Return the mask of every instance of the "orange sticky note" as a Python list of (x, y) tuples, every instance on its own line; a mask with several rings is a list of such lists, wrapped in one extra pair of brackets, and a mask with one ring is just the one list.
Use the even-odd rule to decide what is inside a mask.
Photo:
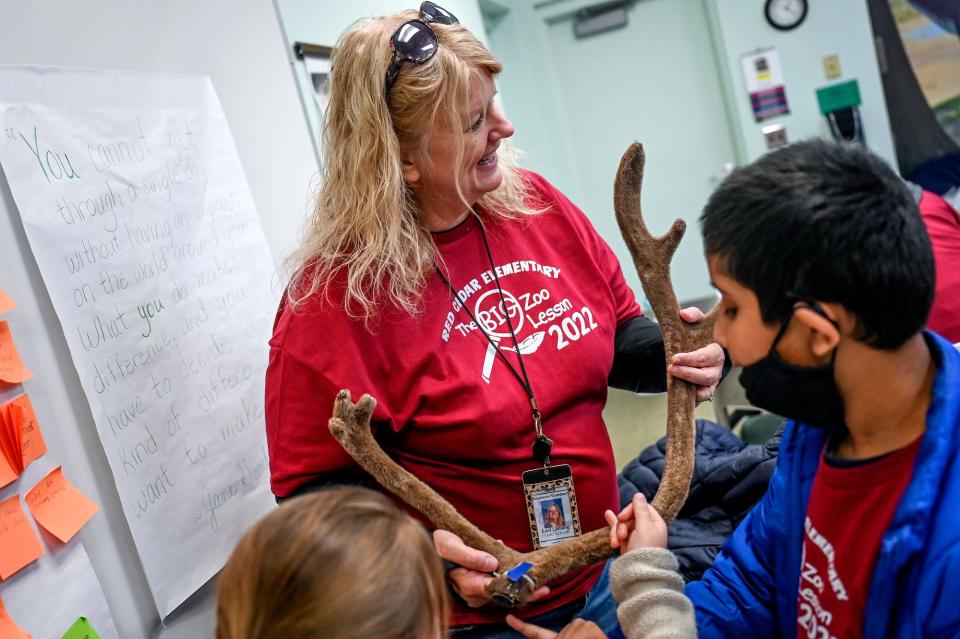
[(95, 503), (67, 480), (62, 471), (62, 467), (57, 467), (46, 476), (26, 494), (26, 502), (36, 521), (44, 528), (64, 543), (71, 539), (100, 508)]
[(34, 410), (27, 394), (23, 394), (5, 405), (9, 427), (13, 429), (14, 436), (19, 438), (20, 450), (22, 457), (21, 471), (33, 461), (48, 452)]
[(34, 530), (29, 523), (20, 502), (20, 496), (16, 494), (0, 503), (0, 578), (5, 579), (12, 575), (44, 554), (44, 550)]
[(21, 445), (17, 430), (13, 426), (9, 412), (8, 404), (0, 407), (0, 448), (5, 460), (18, 476), (23, 472), (22, 458)]
[(16, 304), (14, 302), (6, 293), (3, 289), (0, 289), (0, 313), (5, 313), (13, 310), (16, 308)]
[(6, 407), (0, 407), (0, 488), (2, 488), (20, 476), (19, 460), (14, 445), (10, 440), (11, 428), (7, 414)]
[(5, 455), (0, 455), (0, 488), (2, 488), (14, 481), (20, 474), (14, 469)]
[(0, 599), (0, 639), (31, 639), (32, 635), (19, 627), (9, 615), (1, 598)]
[(12, 383), (19, 383), (31, 377), (34, 374), (25, 367), (17, 352), (9, 326), (9, 322), (3, 321), (0, 324), (0, 380)]

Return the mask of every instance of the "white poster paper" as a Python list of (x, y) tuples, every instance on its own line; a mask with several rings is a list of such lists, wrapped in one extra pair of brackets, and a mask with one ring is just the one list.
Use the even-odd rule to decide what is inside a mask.
[(241, 532), (275, 504), (269, 490), (263, 419), (263, 382), (271, 324), (276, 302), (270, 288), (273, 265), (228, 125), (209, 78), (201, 77), (0, 66), (0, 160), (87, 397), (152, 594), (163, 618), (221, 569)]
[(102, 639), (116, 639), (118, 634), (99, 582), (83, 545), (75, 538), (67, 544), (56, 549), (50, 549), (47, 554), (0, 585), (0, 593), (11, 617), (20, 627), (36, 638), (60, 638), (80, 616), (86, 617)]

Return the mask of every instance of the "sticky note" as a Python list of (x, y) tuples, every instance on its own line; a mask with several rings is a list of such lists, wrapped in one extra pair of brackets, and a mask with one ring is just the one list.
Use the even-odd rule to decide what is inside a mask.
[(15, 309), (16, 305), (13, 300), (9, 297), (3, 289), (0, 289), (0, 313), (6, 313)]
[(44, 550), (34, 530), (29, 523), (20, 502), (19, 495), (14, 495), (0, 503), (0, 579), (6, 579), (44, 554)]
[(60, 639), (100, 639), (99, 634), (93, 629), (86, 617), (79, 617)]
[(0, 639), (31, 639), (31, 634), (26, 632), (17, 625), (9, 615), (1, 598), (0, 599)]
[(0, 407), (0, 488), (2, 488), (10, 483), (17, 478), (20, 474), (19, 462), (20, 458), (15, 454), (15, 444), (11, 441), (11, 427), (6, 412), (6, 407)]
[(0, 488), (2, 488), (14, 481), (19, 475), (5, 455), (0, 455)]
[(24, 394), (0, 407), (0, 487), (7, 485), (21, 474), (27, 465), (46, 452), (46, 447), (31, 403), (28, 396)]
[(46, 476), (26, 494), (26, 502), (37, 523), (64, 543), (70, 540), (99, 509), (95, 503), (67, 480), (62, 471), (62, 467), (58, 466)]
[(47, 452), (45, 442), (35, 413), (28, 395), (24, 393), (4, 406), (10, 426), (19, 438), (20, 444), (19, 448), (22, 460), (21, 471), (33, 461)]
[(0, 321), (0, 380), (12, 383), (19, 383), (32, 377), (33, 373), (26, 368), (20, 358), (16, 350), (12, 334), (9, 327), (9, 323), (5, 321)]

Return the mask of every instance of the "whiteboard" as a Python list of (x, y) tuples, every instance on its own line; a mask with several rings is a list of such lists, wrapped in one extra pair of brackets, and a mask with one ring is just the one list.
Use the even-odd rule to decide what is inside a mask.
[[(46, 65), (209, 75), (222, 103), (275, 262), (294, 244), (298, 229), (309, 206), (311, 184), (317, 165), (273, 6), (267, 2), (251, 0), (194, 3), (178, 0), (152, 5), (100, 0), (68, 4), (47, 0), (28, 3), (0, 0), (0, 64)], [(100, 505), (102, 509), (78, 535), (96, 572), (120, 637), (196, 637), (213, 635), (213, 584), (208, 584), (168, 619), (168, 627), (162, 628), (122, 510), (105, 455), (53, 307), (34, 260), (5, 178), (0, 176), (0, 285), (18, 302), (18, 308), (8, 316), (20, 354), (36, 376), (25, 383), (47, 440), (49, 461), (63, 464), (73, 482)]]

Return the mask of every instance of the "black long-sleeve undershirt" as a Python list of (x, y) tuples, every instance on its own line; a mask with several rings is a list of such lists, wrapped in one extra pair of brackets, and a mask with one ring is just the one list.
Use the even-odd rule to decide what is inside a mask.
[(662, 332), (659, 325), (646, 317), (639, 316), (628, 320), (617, 329), (614, 341), (614, 359), (612, 368), (608, 378), (608, 386), (633, 392), (657, 393), (666, 391), (665, 351)]

